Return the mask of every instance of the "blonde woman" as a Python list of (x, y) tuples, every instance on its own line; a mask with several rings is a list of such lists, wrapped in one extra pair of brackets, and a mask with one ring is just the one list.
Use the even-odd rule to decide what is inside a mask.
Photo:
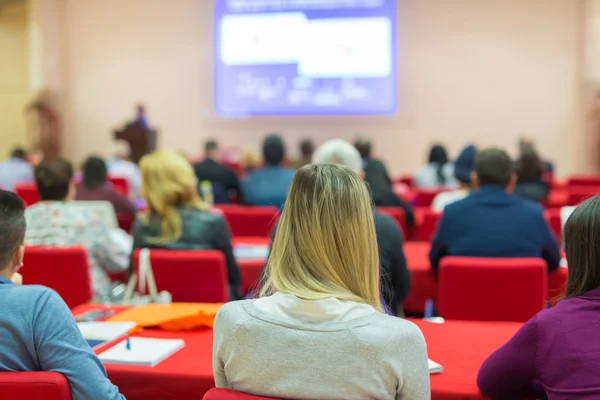
[(183, 156), (173, 151), (159, 150), (143, 157), (140, 163), (140, 167), (142, 179), (141, 194), (147, 204), (148, 211), (137, 220), (133, 230), (134, 248), (159, 248), (181, 250), (215, 249), (223, 252), (226, 259), (230, 288), (230, 296), (232, 300), (238, 299), (239, 269), (233, 254), (230, 234), (226, 222), (222, 216), (210, 213), (209, 206), (200, 200), (197, 190), (197, 181), (191, 165)]
[(329, 164), (303, 166), (296, 174), (280, 219), (267, 267), (267, 279), (258, 299), (228, 303), (222, 307), (216, 318), (214, 328), (213, 370), (217, 387), (227, 388), (256, 395), (280, 398), (325, 399), (430, 399), (429, 378), (425, 341), (419, 329), (411, 322), (382, 314), (379, 296), (379, 269), (378, 252), (371, 200), (368, 189), (358, 174), (347, 167)]

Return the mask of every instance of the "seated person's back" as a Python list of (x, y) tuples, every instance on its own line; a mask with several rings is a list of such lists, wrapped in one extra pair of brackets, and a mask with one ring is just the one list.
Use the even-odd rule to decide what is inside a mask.
[(34, 181), (33, 174), (33, 166), (28, 161), (28, 153), (23, 149), (17, 148), (12, 151), (10, 158), (0, 164), (0, 188), (11, 191), (15, 191), (15, 185), (19, 183), (25, 183)]
[(442, 145), (435, 145), (431, 147), (427, 164), (420, 168), (415, 175), (413, 180), (413, 184), (416, 188), (427, 189), (433, 189), (447, 187), (454, 188), (457, 183), (454, 177), (454, 169), (453, 164), (449, 162), (446, 150)]
[[(227, 203), (229, 197), (232, 193), (237, 195), (239, 201), (243, 201), (243, 196), (241, 191), (239, 178), (234, 171), (216, 161), (219, 157), (219, 148), (217, 142), (213, 140), (210, 140), (205, 143), (205, 159), (201, 162), (194, 164), (194, 172), (199, 182), (209, 181), (223, 191), (225, 195), (225, 201), (214, 201), (218, 203)], [(214, 186), (212, 191), (215, 191)]]
[(556, 239), (547, 224), (540, 206), (507, 193), (514, 184), (515, 177), (512, 173), (512, 163), (506, 152), (495, 149), (487, 149), (477, 155), (475, 180), (474, 185), (479, 188), (464, 199), (446, 207), (433, 240), (430, 256), (431, 266), (436, 269), (441, 258), (446, 255), (457, 256), (488, 257), (540, 257), (547, 261), (549, 270), (557, 269), (560, 259), (560, 253)]
[(225, 253), (232, 298), (238, 298), (239, 270), (233, 254), (230, 234), (223, 216), (210, 213), (208, 206), (200, 200), (196, 189), (197, 181), (191, 165), (180, 155), (174, 152), (163, 150), (145, 156), (140, 163), (142, 175), (142, 192), (149, 210), (138, 218), (133, 229), (134, 248), (160, 248), (178, 250), (199, 250), (214, 249)]
[(2, 244), (0, 252), (0, 295), (3, 310), (0, 314), (0, 372), (52, 371), (63, 374), (68, 380), (73, 400), (104, 400), (123, 399), (118, 390), (107, 378), (104, 368), (82, 336), (68, 307), (55, 291), (42, 286), (20, 286), (13, 283), (11, 279), (22, 265), (24, 252), (23, 243), (26, 226), (23, 203), (16, 195), (0, 190), (0, 223), (3, 227)]
[(214, 328), (213, 369), (216, 386), (262, 396), (281, 398), (346, 399), (430, 399), (429, 377), (425, 344), (422, 334), (411, 322), (383, 314), (379, 298), (379, 266), (377, 260), (377, 246), (370, 195), (359, 175), (348, 168), (336, 165), (324, 164), (306, 166), (298, 170), (290, 191), (290, 201), (282, 211), (268, 264), (267, 280), (263, 285), (259, 299), (227, 303), (216, 316)]
[(539, 202), (547, 199), (549, 192), (549, 187), (548, 183), (544, 181), (543, 177), (544, 171), (544, 165), (536, 153), (532, 149), (526, 151), (521, 154), (521, 158), (517, 164), (517, 174), (518, 178), (514, 193), (515, 195), (535, 202)]

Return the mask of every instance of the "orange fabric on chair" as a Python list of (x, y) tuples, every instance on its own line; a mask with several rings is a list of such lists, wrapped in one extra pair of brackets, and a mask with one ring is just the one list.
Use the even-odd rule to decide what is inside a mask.
[(125, 197), (128, 198), (129, 194), (129, 187), (128, 183), (126, 179), (122, 177), (108, 177), (108, 181), (113, 185), (115, 191)]
[(415, 204), (414, 202), (415, 207), (431, 207), (434, 199), (438, 194), (449, 190), (447, 189), (419, 189), (416, 191)]
[(427, 209), (423, 214), (423, 218), (421, 226), (419, 228), (417, 241), (430, 242), (436, 232), (437, 226), (441, 217), (442, 213), (429, 209)]
[(274, 398), (257, 396), (225, 389), (213, 388), (204, 395), (203, 400), (279, 400)]
[(396, 221), (404, 236), (406, 238), (408, 234), (408, 230), (406, 222), (405, 214), (403, 209), (399, 207), (377, 207), (377, 210), (382, 213), (391, 217)]
[(24, 182), (22, 183), (17, 183), (15, 186), (15, 192), (23, 201), (27, 207), (37, 203), (40, 199), (39, 198), (39, 194), (36, 187), (35, 183), (29, 182)]
[(247, 206), (225, 205), (217, 205), (215, 208), (222, 210), (228, 223), (232, 236), (237, 237), (243, 236), (250, 237), (269, 237), (272, 229), (277, 219), (279, 210), (275, 207), (267, 206)]
[[(166, 290), (171, 293), (173, 302), (223, 303), (229, 301), (229, 286), (224, 254), (220, 251), (190, 250), (170, 250), (150, 249), (150, 259), (158, 291)], [(139, 250), (135, 250), (133, 258), (135, 271), (139, 269)]]
[(444, 257), (440, 264), (438, 288), (438, 309), (442, 317), (449, 319), (484, 321), (505, 321), (526, 322), (538, 312), (545, 308), (548, 294), (548, 275), (546, 263), (542, 259), (532, 258), (483, 258), (461, 257)]
[(0, 398), (4, 399), (21, 400), (71, 400), (71, 394), (69, 385), (67, 380), (62, 374), (54, 372), (2, 372), (0, 375)]
[(60, 247), (26, 246), (24, 260), (24, 267), (19, 271), (23, 276), (23, 284), (34, 284), (46, 286), (56, 291), (70, 308), (89, 302), (93, 296), (87, 254), (84, 248), (78, 247)]

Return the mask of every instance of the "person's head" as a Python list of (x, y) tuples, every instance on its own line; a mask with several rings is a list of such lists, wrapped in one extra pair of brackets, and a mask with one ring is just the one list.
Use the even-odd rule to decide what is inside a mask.
[(349, 168), (358, 174), (362, 176), (364, 172), (363, 173), (362, 159), (357, 149), (349, 143), (341, 139), (332, 139), (327, 141), (317, 148), (313, 155), (312, 162), (314, 164), (338, 164)]
[(344, 166), (328, 164), (312, 164), (300, 168), (294, 177), (286, 204), (280, 217), (270, 256), (267, 263), (266, 281), (261, 290), (261, 297), (277, 292), (289, 293), (306, 300), (318, 300), (332, 297), (369, 304), (381, 310), (379, 287), (379, 269), (378, 250), (370, 195), (366, 185), (357, 173)]
[(28, 154), (26, 150), (20, 147), (16, 147), (18, 148), (13, 149), (11, 153), (11, 158), (14, 158), (19, 159), (24, 161), (28, 161)]
[(84, 163), (82, 168), (83, 174), (83, 183), (86, 188), (90, 189), (94, 189), (102, 187), (106, 184), (107, 178), (107, 168), (106, 164), (102, 158), (95, 156), (90, 156)]
[(122, 139), (121, 139), (114, 141), (114, 146), (113, 153), (114, 157), (119, 159), (126, 160), (130, 160), (131, 154), (131, 147), (130, 143)]
[(240, 162), (244, 171), (249, 172), (253, 171), (259, 167), (261, 162), (259, 154), (256, 150), (247, 148), (242, 151), (241, 158)]
[(483, 150), (477, 154), (475, 162), (475, 171), (472, 176), (472, 183), (474, 187), (493, 186), (497, 186), (512, 192), (516, 179), (513, 171), (513, 162), (505, 151), (497, 148), (489, 148)]
[(371, 157), (371, 139), (365, 136), (361, 137), (357, 138), (354, 143), (355, 146), (361, 156), (362, 159), (367, 159)]
[(266, 165), (275, 166), (280, 166), (283, 162), (285, 154), (285, 147), (283, 141), (280, 136), (275, 134), (269, 136), (264, 140), (263, 145), (263, 158)]
[(23, 246), (26, 228), (25, 213), (25, 206), (22, 200), (15, 194), (11, 192), (0, 190), (0, 226), (2, 226), (0, 233), (0, 275), (9, 278), (23, 265), (24, 245)]
[(310, 159), (312, 157), (314, 150), (314, 145), (312, 141), (308, 139), (306, 139), (301, 141), (300, 146), (300, 151), (302, 158), (306, 159)]
[(144, 104), (139, 103), (139, 104), (136, 105), (136, 114), (138, 118), (143, 118), (145, 115), (146, 110)]
[(600, 240), (600, 196), (595, 196), (580, 204), (569, 217), (564, 228), (564, 247), (568, 264), (568, 280), (565, 298), (569, 298), (578, 296), (590, 290), (600, 288), (600, 248), (598, 244)]
[(201, 210), (208, 210), (208, 206), (200, 200), (197, 190), (197, 180), (191, 164), (181, 155), (176, 152), (168, 150), (158, 150), (143, 157), (139, 164), (142, 178), (141, 194), (147, 204), (149, 212), (148, 218), (156, 217), (160, 221), (161, 231), (160, 236), (148, 239), (151, 243), (162, 244), (174, 242), (179, 239), (182, 233), (182, 220), (176, 208), (183, 207), (189, 207)]
[(74, 187), (72, 183), (74, 171), (71, 163), (64, 159), (59, 157), (55, 157), (50, 159), (45, 159), (37, 165), (34, 172), (35, 180), (39, 195), (42, 201), (68, 201), (73, 199), (74, 195)]
[(218, 154), (219, 148), (218, 144), (216, 140), (210, 139), (205, 142), (204, 147), (205, 158), (208, 159), (214, 159), (218, 158)]
[(429, 152), (428, 163), (432, 164), (443, 165), (447, 163), (448, 161), (447, 153), (446, 149), (442, 145), (436, 144), (431, 147)]
[(519, 169), (517, 172), (518, 178), (522, 180), (541, 180), (543, 175), (544, 169), (543, 163), (535, 151), (531, 150), (522, 153), (519, 162)]
[(454, 174), (459, 183), (464, 187), (468, 187), (471, 186), (471, 177), (475, 167), (475, 161), (477, 153), (475, 146), (469, 145), (462, 150), (457, 158), (454, 163)]

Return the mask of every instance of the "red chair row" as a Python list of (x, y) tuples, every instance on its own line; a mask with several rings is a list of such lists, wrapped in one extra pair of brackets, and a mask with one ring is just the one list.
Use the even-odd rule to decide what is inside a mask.
[(70, 387), (67, 380), (62, 374), (54, 372), (2, 372), (0, 375), (0, 398), (4, 399), (23, 400), (71, 400), (71, 394)]

